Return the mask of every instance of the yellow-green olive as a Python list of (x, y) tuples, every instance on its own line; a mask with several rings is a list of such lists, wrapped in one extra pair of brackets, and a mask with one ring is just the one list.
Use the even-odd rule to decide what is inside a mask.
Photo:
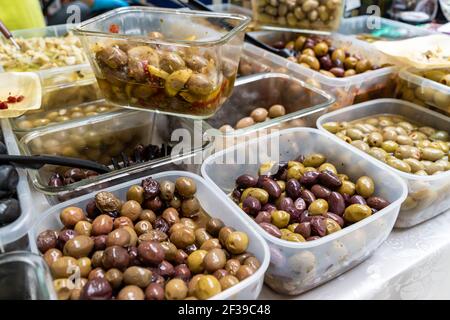
[(207, 299), (221, 292), (222, 290), (219, 280), (213, 276), (211, 275), (205, 275), (201, 277), (200, 277), (197, 283), (195, 291), (195, 296), (199, 299), (203, 299), (201, 300)]
[(341, 228), (339, 224), (335, 221), (335, 220), (328, 218), (325, 219), (326, 227), (326, 234), (330, 234), (338, 231), (342, 229)]
[(370, 149), (368, 153), (375, 158), (381, 161), (385, 162), (388, 155), (388, 153), (384, 150), (380, 148), (376, 147), (374, 147)]
[(394, 154), (394, 156), (400, 159), (412, 158), (416, 159), (420, 159), (421, 157), (421, 153), (419, 149), (415, 147), (408, 145), (400, 145), (396, 150)]
[(372, 211), (370, 207), (366, 205), (358, 204), (352, 204), (345, 209), (344, 214), (343, 216), (346, 221), (351, 222), (357, 222), (364, 219), (368, 217), (372, 214)]
[(343, 180), (345, 181), (342, 181), (342, 185), (339, 187), (338, 192), (342, 194), (346, 194), (350, 196), (354, 195), (356, 188), (355, 184), (352, 182), (347, 180)]
[(201, 273), (205, 270), (204, 269), (203, 261), (208, 252), (209, 251), (203, 250), (196, 250), (190, 254), (187, 259), (187, 263), (188, 267), (192, 273)]
[(260, 204), (265, 204), (267, 203), (269, 198), (269, 194), (264, 189), (258, 188), (246, 188), (242, 194), (241, 198), (241, 202), (243, 202), (246, 198), (250, 196), (255, 198), (259, 200), (262, 203)]
[(306, 167), (314, 167), (316, 168), (323, 164), (326, 161), (326, 157), (322, 154), (318, 153), (313, 153), (306, 156), (303, 162), (303, 165)]
[(368, 152), (370, 149), (369, 145), (365, 142), (362, 140), (354, 140), (356, 141), (351, 141), (350, 144), (355, 147), (365, 152)]
[(359, 178), (358, 179), (355, 186), (356, 186), (356, 192), (360, 195), (366, 198), (371, 196), (374, 192), (375, 188), (375, 185), (371, 177), (365, 176), (363, 176)]
[(336, 174), (337, 174), (337, 170), (336, 168), (333, 164), (329, 163), (323, 163), (323, 164), (319, 166), (318, 171), (321, 172), (327, 170), (332, 172)]
[(304, 242), (306, 241), (303, 236), (297, 233), (294, 233), (292, 232), (285, 235), (282, 235), (281, 239), (288, 241), (295, 242)]
[(373, 132), (368, 135), (367, 140), (368, 144), (372, 147), (379, 147), (382, 145), (383, 141), (383, 136), (378, 132)]
[(392, 153), (396, 151), (398, 147), (398, 145), (395, 141), (389, 140), (385, 141), (384, 141), (381, 146), (382, 149), (389, 153)]
[(227, 238), (225, 242), (225, 245), (228, 251), (233, 254), (240, 254), (246, 251), (248, 247), (249, 241), (247, 234), (243, 232), (237, 231), (233, 231), (235, 232), (230, 233)]
[(287, 172), (287, 179), (294, 179), (299, 180), (303, 175), (304, 168), (301, 166), (294, 166), (290, 168), (289, 168)]
[(444, 157), (445, 154), (444, 153), (442, 150), (429, 147), (425, 148), (422, 148), (420, 152), (421, 156), (420, 158), (424, 160), (432, 161), (436, 161)]
[(318, 199), (314, 201), (309, 205), (308, 210), (309, 214), (314, 216), (315, 215), (321, 215), (325, 214), (328, 210), (328, 203), (326, 200), (322, 199)]
[(387, 159), (386, 163), (392, 167), (398, 170), (409, 173), (412, 171), (410, 165), (403, 161), (394, 157), (391, 157)]
[(290, 214), (288, 212), (281, 210), (274, 210), (271, 214), (271, 220), (272, 224), (273, 224), (279, 228), (283, 228), (287, 226), (289, 223), (290, 218)]

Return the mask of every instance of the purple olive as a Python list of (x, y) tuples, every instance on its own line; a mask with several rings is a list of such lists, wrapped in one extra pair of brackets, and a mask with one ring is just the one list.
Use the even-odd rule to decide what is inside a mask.
[(311, 227), (312, 233), (321, 237), (325, 236), (326, 234), (326, 225), (325, 218), (321, 216), (313, 216), (311, 220)]
[(320, 172), (320, 173), (318, 177), (321, 184), (327, 187), (332, 189), (340, 187), (342, 183), (338, 176), (333, 172), (328, 170), (327, 170)]
[(338, 223), (341, 228), (344, 226), (344, 221), (342, 217), (336, 214), (329, 212), (328, 211), (325, 215), (326, 218), (329, 218), (333, 220)]
[(281, 238), (281, 231), (274, 225), (270, 223), (263, 222), (258, 225), (265, 230), (267, 232), (273, 236), (279, 238)]
[(106, 279), (100, 278), (94, 278), (86, 283), (82, 289), (80, 299), (85, 300), (108, 300), (112, 298), (112, 287)]
[[(329, 70), (329, 72), (330, 72), (337, 77), (341, 78), (342, 77), (343, 77), (345, 72), (343, 68), (339, 67), (334, 67)], [(339, 61), (341, 60), (336, 60)]]
[(300, 220), (299, 218), (300, 223), (306, 222), (310, 222), (312, 218), (312, 216), (310, 216), (308, 211), (306, 210), (302, 212), (300, 216)]
[(286, 192), (287, 196), (295, 200), (300, 197), (301, 190), (301, 186), (299, 181), (295, 179), (289, 179), (286, 183)]
[(282, 192), (280, 187), (277, 182), (269, 177), (265, 176), (260, 176), (258, 180), (258, 186), (259, 186), (265, 190), (272, 198), (279, 198)]
[(58, 234), (56, 231), (52, 230), (45, 230), (39, 234), (36, 241), (37, 245), (38, 248), (41, 253), (45, 253), (48, 250), (56, 247), (57, 246)]
[(261, 210), (263, 211), (267, 211), (267, 212), (271, 213), (276, 210), (277, 210), (276, 206), (270, 203), (268, 203), (264, 205)]
[(271, 222), (271, 213), (270, 213), (266, 211), (260, 211), (257, 215), (255, 219), (255, 222), (259, 224), (264, 222), (269, 223)]
[(79, 181), (86, 178), (85, 172), (82, 170), (78, 168), (73, 168), (68, 170), (64, 173), (64, 177), (67, 178), (71, 178), (76, 181)]
[(288, 208), (294, 207), (294, 201), (289, 197), (282, 197), (280, 201), (279, 202), (278, 209), (280, 210), (287, 211)]
[(243, 174), (236, 179), (236, 183), (238, 187), (244, 189), (252, 187), (254, 187), (257, 185), (258, 179), (248, 174)]
[(339, 59), (335, 59), (333, 62), (333, 65), (335, 67), (330, 70), (330, 73), (332, 69), (336, 68), (338, 68), (344, 70), (344, 65), (343, 61)]
[(301, 197), (305, 202), (308, 207), (310, 204), (316, 200), (316, 198), (313, 193), (310, 190), (304, 189), (301, 192)]
[(311, 233), (311, 223), (309, 222), (302, 222), (296, 227), (294, 231), (295, 233), (299, 233), (301, 235), (306, 239), (310, 237)]
[(88, 203), (85, 210), (88, 218), (92, 219), (93, 220), (99, 215), (101, 214), (101, 211), (97, 208), (95, 200), (92, 200), (88, 202)]
[(159, 230), (165, 233), (167, 233), (170, 227), (169, 223), (164, 219), (161, 217), (159, 217), (155, 220), (154, 225), (154, 229)]
[(191, 277), (191, 272), (189, 268), (188, 268), (186, 264), (178, 264), (174, 269), (174, 278), (178, 278), (183, 280), (188, 282)]
[(288, 163), (286, 162), (279, 162), (278, 167), (278, 171), (273, 175), (273, 179), (274, 178), (278, 180), (286, 180)]
[(65, 229), (67, 230), (63, 230), (59, 233), (57, 243), (58, 248), (62, 250), (64, 247), (67, 241), (71, 240), (72, 239), (79, 234), (74, 230), (70, 229)]
[(328, 188), (325, 187), (318, 184), (316, 184), (311, 187), (311, 191), (315, 196), (317, 198), (327, 199), (330, 196), (331, 192)]
[(100, 235), (93, 237), (94, 245), (94, 247), (95, 251), (104, 250), (106, 249), (106, 241), (108, 236), (106, 235)]
[(244, 212), (250, 215), (256, 215), (261, 209), (261, 204), (259, 200), (251, 196), (249, 196), (243, 201), (242, 206), (242, 208)]
[(316, 171), (308, 171), (307, 173), (306, 171), (302, 177), (301, 176), (300, 183), (303, 185), (312, 185), (317, 183), (318, 179), (320, 173)]
[(60, 187), (64, 185), (63, 179), (57, 172), (50, 177), (48, 184), (48, 186), (53, 187)]
[(328, 204), (329, 208), (328, 209), (329, 211), (340, 216), (342, 216), (344, 212), (346, 207), (344, 198), (341, 193), (335, 192), (333, 191), (328, 198)]
[(366, 201), (362, 196), (358, 195), (354, 195), (350, 198), (349, 202), (350, 206), (352, 204), (357, 204), (366, 205)]
[(301, 217), (302, 211), (297, 210), (295, 207), (290, 207), (284, 210), (290, 214), (290, 223), (292, 223), (299, 222)]
[(312, 241), (320, 239), (322, 237), (316, 236), (312, 236), (308, 238), (307, 237), (306, 241)]
[(144, 208), (146, 208), (156, 212), (162, 209), (163, 205), (163, 203), (159, 196), (156, 196), (156, 197), (145, 200), (144, 204)]
[(299, 198), (295, 200), (294, 205), (294, 206), (297, 210), (302, 212), (306, 210), (307, 206), (307, 205), (304, 199), (303, 198)]
[(146, 199), (150, 199), (155, 197), (159, 194), (160, 190), (160, 187), (158, 181), (154, 180), (154, 179), (150, 177), (146, 179), (144, 179), (141, 184), (141, 185), (144, 190), (144, 198)]
[(171, 263), (166, 260), (163, 260), (158, 266), (159, 274), (164, 277), (171, 277), (173, 276), (175, 272), (174, 267)]
[(238, 189), (234, 189), (231, 195), (232, 198), (235, 203), (239, 204), (241, 196), (242, 196), (242, 192)]
[(329, 55), (326, 55), (319, 58), (319, 59), (321, 66), (321, 68), (328, 71), (329, 70), (333, 67), (333, 63)]
[(388, 206), (390, 203), (386, 200), (380, 197), (372, 196), (368, 198), (367, 199), (367, 205), (368, 205), (372, 208), (376, 209), (377, 210), (381, 210)]

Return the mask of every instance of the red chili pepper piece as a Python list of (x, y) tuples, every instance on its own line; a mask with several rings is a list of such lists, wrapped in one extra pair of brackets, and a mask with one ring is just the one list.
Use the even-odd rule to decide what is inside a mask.
[(6, 102), (0, 101), (0, 110), (8, 109), (8, 104)]
[(109, 28), (109, 32), (114, 33), (119, 33), (119, 25), (115, 24), (111, 24)]

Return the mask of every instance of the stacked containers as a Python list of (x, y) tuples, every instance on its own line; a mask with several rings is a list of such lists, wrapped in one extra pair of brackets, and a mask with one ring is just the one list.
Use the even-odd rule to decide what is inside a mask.
[[(405, 183), (393, 173), (381, 166), (375, 161), (353, 150), (350, 146), (336, 142), (325, 134), (315, 129), (299, 128), (297, 129), (286, 129), (259, 139), (255, 139), (212, 155), (202, 164), (202, 174), (206, 180), (219, 187), (225, 194), (229, 194), (235, 187), (235, 179), (243, 173), (257, 173), (260, 163), (280, 157), (278, 161), (288, 161), (302, 154), (317, 152), (324, 154), (331, 163), (335, 164), (338, 171), (345, 173), (352, 179), (364, 175), (370, 175), (375, 182), (377, 194), (391, 202), (389, 206), (373, 215), (338, 232), (310, 242), (297, 243), (281, 240), (267, 233), (250, 217), (241, 210), (241, 214), (264, 238), (269, 244), (271, 255), (271, 262), (265, 277), (266, 284), (279, 293), (294, 295), (302, 293), (338, 276), (363, 261), (372, 254), (375, 250), (388, 236), (391, 231), (407, 192)], [(280, 147), (270, 152), (276, 152), (268, 157), (267, 152), (270, 145)], [(241, 209), (229, 199), (235, 209)]]
[[(213, 217), (221, 219), (225, 225), (233, 227), (248, 234), (249, 240), (249, 246), (248, 251), (254, 254), (261, 263), (260, 268), (252, 275), (238, 284), (220, 293), (212, 298), (215, 300), (225, 300), (227, 299), (240, 300), (246, 299), (251, 300), (257, 299), (262, 289), (264, 274), (269, 264), (270, 257), (268, 246), (262, 238), (240, 215), (237, 211), (221, 194), (220, 190), (210, 186), (204, 179), (197, 175), (188, 172), (180, 171), (168, 171), (152, 175), (152, 179), (161, 180), (166, 179), (174, 182), (178, 177), (189, 177), (196, 183), (197, 189), (196, 195), (203, 209)], [(52, 229), (56, 230), (62, 228), (62, 224), (59, 219), (60, 211), (65, 208), (71, 206), (75, 206), (85, 208), (87, 203), (95, 196), (95, 192), (53, 207), (43, 214), (41, 219), (36, 223), (30, 235), (33, 252), (39, 253), (35, 241), (39, 233), (45, 230)], [(113, 193), (121, 199), (125, 199), (127, 191), (133, 184), (138, 184), (147, 177), (144, 177), (102, 190)]]
[[(449, 196), (450, 186), (450, 170), (436, 175), (426, 176), (421, 176), (397, 170), (378, 160), (375, 160), (380, 167), (388, 169), (403, 179), (406, 183), (408, 187), (408, 196), (406, 200), (403, 204), (395, 226), (400, 228), (404, 228), (413, 226), (429, 219), (445, 211), (450, 208), (450, 200)], [(327, 114), (319, 118), (317, 122), (317, 127), (328, 135), (334, 141), (339, 144), (347, 144), (323, 128), (323, 124), (332, 121), (351, 121), (376, 115), (388, 114), (399, 115), (410, 121), (441, 130), (448, 130), (450, 127), (450, 119), (440, 114), (405, 101), (393, 99), (381, 99), (363, 103)], [(355, 147), (348, 145), (353, 151), (360, 154), (366, 158), (370, 156)]]

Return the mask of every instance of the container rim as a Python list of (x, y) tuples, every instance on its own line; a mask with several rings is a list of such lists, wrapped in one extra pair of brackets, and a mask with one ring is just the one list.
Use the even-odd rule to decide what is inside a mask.
[[(127, 40), (134, 39), (151, 44), (156, 44), (171, 45), (176, 44), (188, 46), (190, 45), (199, 46), (211, 46), (223, 44), (233, 37), (237, 33), (244, 30), (251, 21), (250, 17), (240, 14), (220, 13), (216, 12), (176, 9), (169, 9), (153, 7), (146, 7), (128, 6), (109, 11), (103, 14), (83, 22), (73, 29), (73, 32), (78, 35), (85, 36), (97, 36)], [(130, 12), (159, 13), (175, 15), (191, 16), (209, 18), (225, 18), (240, 21), (239, 25), (236, 26), (229, 30), (222, 36), (214, 40), (170, 40), (166, 41), (162, 39), (149, 39), (141, 35), (126, 35), (88, 30), (90, 25), (99, 21), (118, 15)]]
[[(67, 185), (59, 187), (51, 187), (41, 183), (36, 170), (31, 169), (27, 170), (30, 176), (33, 186), (39, 191), (49, 196), (55, 196), (62, 195), (66, 193), (84, 190), (94, 186), (121, 178), (131, 174), (135, 174), (143, 171), (155, 169), (175, 161), (181, 161), (196, 155), (213, 147), (213, 141), (207, 139), (203, 145), (196, 147), (181, 155), (169, 156), (145, 162), (128, 167), (102, 174), (92, 178), (86, 179)], [(114, 119), (121, 118), (144, 112), (146, 111), (126, 110), (118, 110), (84, 119), (77, 121), (69, 121), (65, 123), (29, 132), (20, 139), (19, 144), (21, 151), (24, 155), (32, 155), (28, 147), (28, 142), (41, 136), (74, 128), (98, 123)], [(211, 127), (202, 120), (202, 128), (205, 127), (205, 131)], [(189, 121), (181, 117), (179, 121)], [(151, 113), (154, 117), (157, 113)]]
[[(364, 152), (338, 138), (333, 134), (324, 129), (322, 125), (325, 121), (331, 121), (333, 116), (339, 115), (343, 113), (351, 113), (352, 111), (367, 107), (369, 105), (380, 103), (402, 104), (412, 108), (417, 113), (426, 113), (430, 115), (441, 119), (448, 122), (450, 128), (450, 122), (449, 118), (439, 113), (419, 106), (410, 102), (398, 99), (389, 98), (377, 99), (360, 103), (355, 105), (331, 112), (319, 117), (316, 122), (316, 126), (324, 133), (340, 144), (344, 144), (350, 146), (353, 151), (366, 156), (369, 156)], [(443, 178), (447, 179), (450, 178), (450, 169), (437, 175), (421, 176), (410, 173), (403, 172), (388, 165), (378, 160), (371, 156), (368, 157), (376, 161), (378, 165), (391, 170), (401, 177), (408, 180), (431, 181), (440, 180)]]
[[(250, 283), (259, 278), (262, 278), (270, 263), (270, 253), (268, 245), (261, 235), (236, 211), (230, 206), (228, 201), (224, 198), (224, 204), (228, 206), (235, 218), (248, 227), (253, 236), (261, 245), (263, 250), (262, 254), (264, 258), (261, 262), (261, 265), (254, 274), (240, 282), (236, 285), (212, 297), (211, 300), (218, 300), (226, 298), (238, 292)], [(212, 186), (207, 180), (199, 175), (186, 171), (166, 171), (164, 172), (144, 176), (130, 181), (128, 181), (102, 190), (112, 192), (113, 192), (130, 186), (148, 177), (151, 177), (155, 179), (162, 179), (168, 176), (183, 176), (188, 177), (197, 182), (199, 181), (209, 188), (219, 190), (217, 186)], [(32, 226), (30, 233), (31, 238), (30, 241), (30, 245), (32, 249), (32, 252), (38, 252), (36, 245), (36, 228), (53, 214), (63, 208), (92, 198), (92, 193), (76, 198), (72, 199), (66, 202), (61, 203), (48, 209), (38, 217), (41, 217), (36, 220)]]
[(206, 172), (205, 167), (216, 159), (230, 152), (237, 150), (250, 144), (256, 143), (259, 139), (263, 139), (267, 140), (273, 137), (298, 132), (303, 132), (316, 134), (325, 138), (331, 139), (328, 135), (317, 129), (311, 128), (288, 128), (268, 135), (261, 138), (255, 138), (218, 152), (208, 157), (204, 162), (201, 168), (201, 172), (202, 176), (224, 194), (227, 198), (229, 203), (232, 203), (235, 210), (239, 210), (244, 219), (245, 219), (258, 230), (261, 230), (261, 233), (264, 238), (281, 247), (297, 249), (305, 249), (317, 247), (332, 241), (337, 240), (343, 236), (352, 232), (382, 217), (391, 212), (391, 208), (397, 207), (400, 208), (401, 203), (407, 198), (407, 186), (403, 179), (397, 176), (391, 171), (387, 170), (379, 165), (377, 161), (365, 158), (362, 154), (354, 152), (353, 148), (349, 148), (346, 144), (339, 144), (339, 147), (345, 148), (347, 152), (355, 154), (363, 160), (370, 163), (386, 173), (400, 186), (402, 191), (401, 196), (385, 208), (368, 217), (341, 230), (316, 240), (308, 242), (291, 242), (274, 237), (261, 228), (255, 221), (241, 210), (239, 206), (230, 199), (213, 181)]
[[(438, 82), (426, 78), (422, 76), (420, 76), (414, 73), (414, 71), (419, 71), (420, 69), (412, 67), (405, 67), (407, 68), (402, 68), (399, 72), (399, 77), (405, 80), (413, 83), (419, 86), (430, 87), (444, 92), (448, 94), (450, 94), (450, 87)], [(437, 68), (429, 69), (428, 70), (440, 69), (444, 69), (446, 68), (441, 68)]]
[[(214, 127), (211, 131), (213, 137), (236, 137), (249, 134), (262, 129), (268, 128), (274, 125), (290, 120), (308, 116), (317, 112), (324, 110), (332, 105), (336, 101), (335, 97), (329, 94), (324, 91), (304, 82), (304, 81), (287, 74), (271, 72), (272, 73), (266, 73), (254, 74), (238, 78), (235, 83), (235, 87), (260, 80), (272, 78), (281, 78), (290, 80), (310, 90), (323, 97), (326, 101), (322, 103), (290, 113), (280, 117), (274, 118), (264, 122), (258, 123), (246, 128), (238, 129), (225, 133)], [(207, 118), (204, 122), (208, 122)]]

